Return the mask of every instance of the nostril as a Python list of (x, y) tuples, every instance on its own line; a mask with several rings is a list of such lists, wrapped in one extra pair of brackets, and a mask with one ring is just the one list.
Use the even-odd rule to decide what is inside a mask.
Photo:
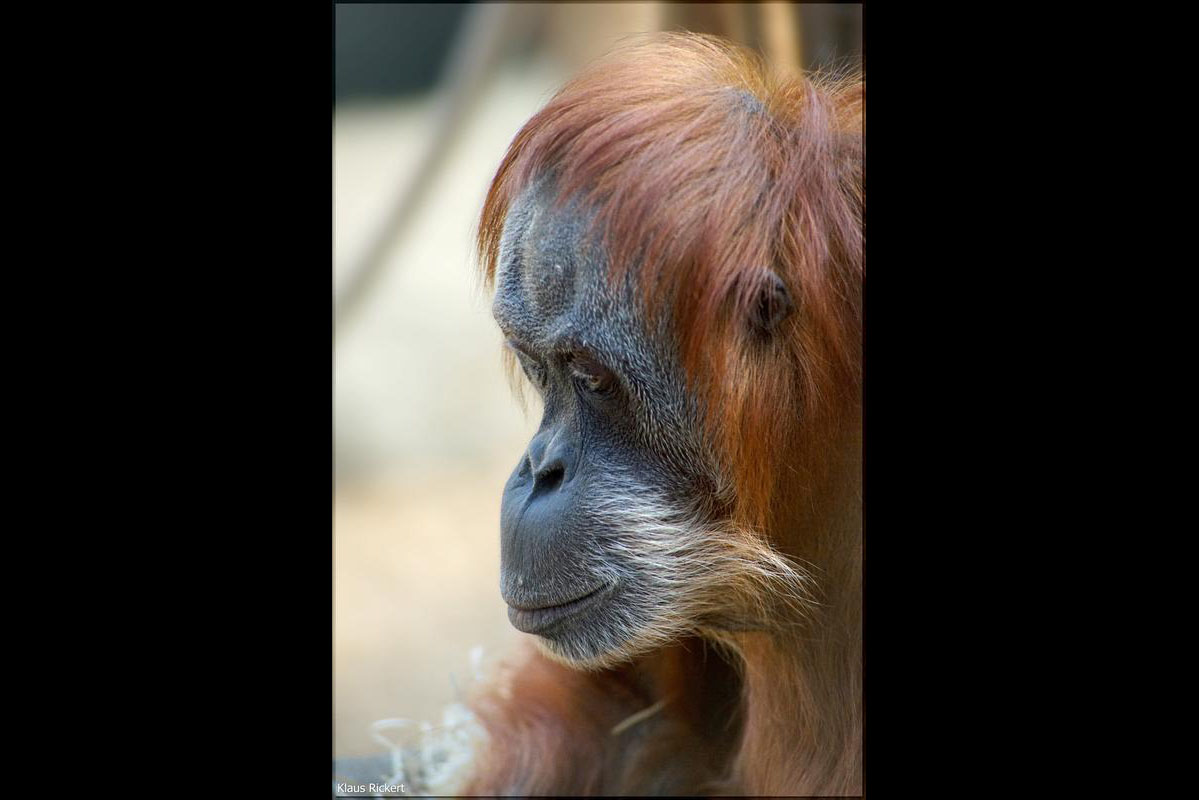
[(565, 475), (565, 470), (563, 466), (559, 461), (541, 468), (536, 475), (535, 484), (533, 490), (533, 495), (553, 491), (559, 487), (563, 480)]

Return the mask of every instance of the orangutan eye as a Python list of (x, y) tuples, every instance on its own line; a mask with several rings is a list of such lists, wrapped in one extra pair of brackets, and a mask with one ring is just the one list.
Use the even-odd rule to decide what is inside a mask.
[(575, 355), (570, 362), (570, 370), (577, 385), (584, 390), (591, 393), (600, 395), (608, 393), (615, 384), (615, 377), (611, 371), (594, 360), (584, 356)]

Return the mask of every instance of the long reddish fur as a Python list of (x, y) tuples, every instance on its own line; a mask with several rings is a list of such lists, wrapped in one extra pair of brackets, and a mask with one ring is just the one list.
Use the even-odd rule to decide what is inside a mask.
[[(686, 679), (704, 646), (669, 649), (616, 670), (584, 674), (533, 655), (475, 704), (492, 741), (467, 791), (486, 794), (570, 794), (662, 791), (755, 794), (856, 794), (861, 792), (860, 432), (864, 88), (857, 76), (823, 79), (772, 75), (753, 55), (709, 37), (665, 33), (625, 46), (566, 86), (517, 134), (493, 181), (481, 217), (477, 244), (486, 281), (493, 281), (504, 217), (521, 190), (546, 169), (556, 170), (559, 199), (584, 196), (596, 211), (593, 231), (601, 237), (615, 279), (634, 268), (650, 314), (672, 313), (688, 378), (703, 399), (707, 425), (735, 489), (733, 519), (749, 529), (764, 531), (773, 547), (812, 568), (822, 591), (816, 617), (767, 631), (712, 632), (711, 638), (741, 671), (740, 740), (721, 744), (697, 738), (686, 717), (711, 687)], [(799, 306), (767, 345), (750, 341), (744, 318), (767, 272), (779, 274)], [(672, 702), (634, 737), (611, 735), (613, 725), (663, 696)]]

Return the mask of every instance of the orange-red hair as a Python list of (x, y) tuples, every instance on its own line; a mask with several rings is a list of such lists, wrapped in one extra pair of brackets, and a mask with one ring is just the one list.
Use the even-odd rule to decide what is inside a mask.
[[(853, 75), (832, 79), (772, 75), (755, 56), (712, 38), (686, 34), (661, 34), (625, 45), (567, 85), (515, 136), (487, 195), (477, 237), (485, 280), (493, 282), (508, 208), (534, 179), (553, 174), (559, 203), (581, 198), (590, 209), (614, 278), (634, 272), (650, 314), (670, 313), (687, 377), (701, 396), (715, 447), (734, 484), (734, 522), (727, 535), (744, 536), (748, 527), (770, 534), (773, 545), (819, 569), (820, 602), (812, 619), (783, 618), (765, 629), (700, 631), (733, 654), (740, 674), (740, 736), (728, 755), (679, 721), (700, 690), (686, 681), (704, 657), (680, 644), (615, 670), (583, 674), (538, 658), (527, 662), (507, 690), (476, 705), (494, 741), (472, 786), (481, 791), (579, 792), (626, 787), (647, 792), (645, 778), (693, 754), (696, 776), (724, 774), (698, 791), (828, 794), (861, 793), (860, 598), (860, 457), (860, 415), (863, 261), (863, 83)], [(768, 282), (778, 277), (798, 309), (766, 335), (746, 323)], [(650, 695), (669, 702), (644, 746), (613, 735)], [(637, 694), (656, 669), (660, 687)]]
[[(808, 439), (835, 425), (838, 408), (859, 395), (861, 362), (861, 298), (863, 278), (862, 185), (863, 85), (855, 76), (825, 79), (772, 75), (754, 55), (713, 38), (687, 34), (661, 34), (626, 44), (564, 87), (516, 136), (498, 170), (484, 204), (477, 243), (485, 280), (493, 282), (503, 224), (509, 207), (530, 182), (547, 171), (555, 172), (559, 202), (579, 195), (589, 202), (614, 277), (636, 267), (652, 313), (671, 308), (686, 372), (705, 396), (710, 425), (734, 480), (741, 520), (764, 526), (779, 469), (805, 470), (804, 464), (779, 463), (778, 444), (801, 429)], [(768, 275), (767, 267), (781, 278), (800, 308), (768, 348), (751, 345), (747, 330), (729, 323), (745, 316)]]

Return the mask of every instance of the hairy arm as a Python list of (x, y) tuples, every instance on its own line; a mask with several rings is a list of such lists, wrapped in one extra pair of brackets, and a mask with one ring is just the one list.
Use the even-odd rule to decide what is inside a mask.
[(710, 789), (711, 767), (704, 745), (685, 722), (673, 716), (670, 704), (653, 702), (653, 682), (635, 668), (586, 672), (562, 666), (533, 651), (471, 704), (487, 735), (463, 793), (480, 795), (691, 794)]

